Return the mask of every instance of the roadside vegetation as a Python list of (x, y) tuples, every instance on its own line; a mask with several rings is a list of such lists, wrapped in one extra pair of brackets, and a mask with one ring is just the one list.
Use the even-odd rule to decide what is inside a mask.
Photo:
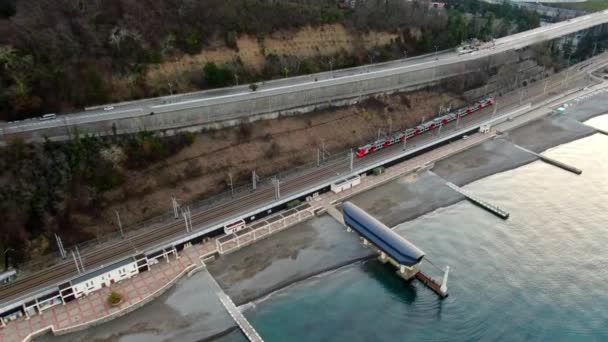
[[(446, 9), (430, 8), (428, 2), (395, 0), (379, 1), (358, 1), (355, 9), (339, 9), (335, 0), (279, 0), (275, 1), (245, 0), (222, 1), (152, 0), (131, 1), (123, 0), (88, 1), (60, 0), (2, 0), (0, 7), (0, 120), (18, 120), (51, 112), (68, 111), (96, 104), (169, 94), (177, 92), (259, 82), (260, 80), (291, 76), (388, 60), (453, 47), (472, 37), (488, 39), (539, 26), (539, 18), (534, 14), (516, 8), (508, 4), (492, 5), (476, 0), (450, 0)], [(290, 32), (305, 27), (322, 27), (329, 24), (340, 24), (357, 37), (371, 31), (396, 33), (398, 37), (389, 44), (366, 48), (356, 41), (354, 50), (325, 55), (320, 51), (318, 56), (302, 57), (297, 55), (264, 53), (265, 62), (260, 71), (237, 58), (229, 62), (209, 61), (189, 71), (187, 75), (179, 75), (183, 82), (149, 80), (147, 74), (151, 67), (212, 51), (220, 46), (238, 51), (237, 39), (245, 34), (256, 38), (263, 50), (264, 40), (275, 32)]]
[(125, 174), (130, 170), (144, 167), (162, 160), (194, 142), (194, 135), (188, 133), (175, 136), (162, 138), (153, 133), (144, 132), (130, 136), (115, 136), (104, 138), (92, 136), (75, 136), (67, 142), (55, 143), (48, 141), (42, 144), (31, 144), (13, 140), (7, 147), (0, 150), (0, 210), (3, 214), (3, 218), (0, 222), (0, 235), (1, 247), (11, 247), (10, 258), (15, 262), (43, 254), (54, 247), (53, 234), (57, 233), (61, 235), (67, 245), (94, 237), (73, 221), (77, 213), (86, 213), (92, 217), (99, 217), (101, 208), (106, 205), (103, 194), (122, 185), (125, 181)]

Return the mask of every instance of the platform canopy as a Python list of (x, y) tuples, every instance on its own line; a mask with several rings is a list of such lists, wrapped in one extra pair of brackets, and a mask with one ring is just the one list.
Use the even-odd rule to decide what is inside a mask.
[(407, 240), (396, 233), (381, 222), (351, 202), (344, 202), (342, 208), (345, 224), (388, 255), (401, 265), (412, 266), (420, 262), (425, 255), (423, 251)]

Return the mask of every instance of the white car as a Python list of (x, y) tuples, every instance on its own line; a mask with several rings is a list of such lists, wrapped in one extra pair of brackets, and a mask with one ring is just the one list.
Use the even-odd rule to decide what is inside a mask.
[(109, 107), (104, 107), (103, 111), (104, 110), (105, 111), (109, 111), (114, 109), (114, 107), (112, 106), (107, 106)]

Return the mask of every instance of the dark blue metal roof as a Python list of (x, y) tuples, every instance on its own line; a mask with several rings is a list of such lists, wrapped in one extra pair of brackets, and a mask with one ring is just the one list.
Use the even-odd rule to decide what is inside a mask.
[(345, 202), (342, 206), (342, 211), (346, 225), (354, 230), (374, 245), (379, 248), (400, 264), (408, 266), (414, 265), (420, 262), (424, 256), (424, 252), (404, 238), (394, 232), (380, 221), (376, 219), (360, 208), (350, 202)]

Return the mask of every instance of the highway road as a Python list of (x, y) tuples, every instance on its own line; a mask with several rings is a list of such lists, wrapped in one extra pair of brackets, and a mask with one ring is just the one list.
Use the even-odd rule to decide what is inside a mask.
[[(324, 86), (344, 84), (385, 77), (397, 74), (422, 70), (479, 59), (549, 40), (608, 22), (608, 11), (602, 11), (501, 38), (496, 40), (494, 46), (470, 54), (460, 55), (452, 51), (448, 51), (411, 58), (359, 67), (271, 81), (260, 83), (257, 91), (250, 91), (248, 85), (141, 100), (95, 107), (83, 112), (64, 115), (58, 115), (56, 119), (43, 121), (36, 119), (0, 124), (1, 133), (8, 134), (43, 130), (53, 128), (90, 123), (111, 121), (148, 115), (152, 113), (169, 113), (175, 111), (200, 107), (206, 105), (227, 103), (292, 93)], [(104, 107), (112, 108), (104, 111)]]
[[(183, 221), (177, 220), (152, 228), (134, 232), (127, 239), (113, 242), (82, 253), (84, 265), (89, 271), (116, 261), (129, 255), (148, 250), (160, 244), (166, 244), (186, 236)], [(276, 203), (272, 186), (267, 185), (258, 188), (257, 192), (237, 194), (235, 198), (217, 204), (213, 207), (192, 213), (192, 222), (195, 232), (200, 232), (222, 223), (232, 218), (264, 207)], [(42, 291), (55, 284), (68, 280), (77, 275), (77, 271), (73, 262), (65, 261), (38, 272), (27, 275), (8, 285), (0, 287), (0, 309), (18, 302), (28, 294)], [(281, 180), (281, 197), (285, 198), (310, 190), (317, 189), (338, 176), (350, 173), (349, 159), (342, 158)], [(492, 119), (494, 108), (490, 107), (479, 112), (461, 119), (459, 123), (453, 122), (438, 130), (408, 139), (407, 150), (412, 151), (436, 144), (439, 133), (443, 136), (468, 130)], [(354, 166), (355, 170), (371, 166), (404, 153), (401, 145), (397, 145), (376, 152), (361, 159), (355, 159)], [(603, 55), (595, 58), (594, 63), (585, 62), (587, 66), (582, 69), (580, 65), (573, 66), (569, 77), (571, 86), (580, 87), (587, 79), (587, 71), (608, 62), (607, 56)], [(509, 112), (520, 106), (519, 91), (502, 96), (497, 102), (501, 113)], [(526, 101), (536, 101), (543, 92), (543, 82), (537, 82), (526, 89)], [(548, 91), (562, 91), (563, 75), (556, 75), (549, 79)]]

